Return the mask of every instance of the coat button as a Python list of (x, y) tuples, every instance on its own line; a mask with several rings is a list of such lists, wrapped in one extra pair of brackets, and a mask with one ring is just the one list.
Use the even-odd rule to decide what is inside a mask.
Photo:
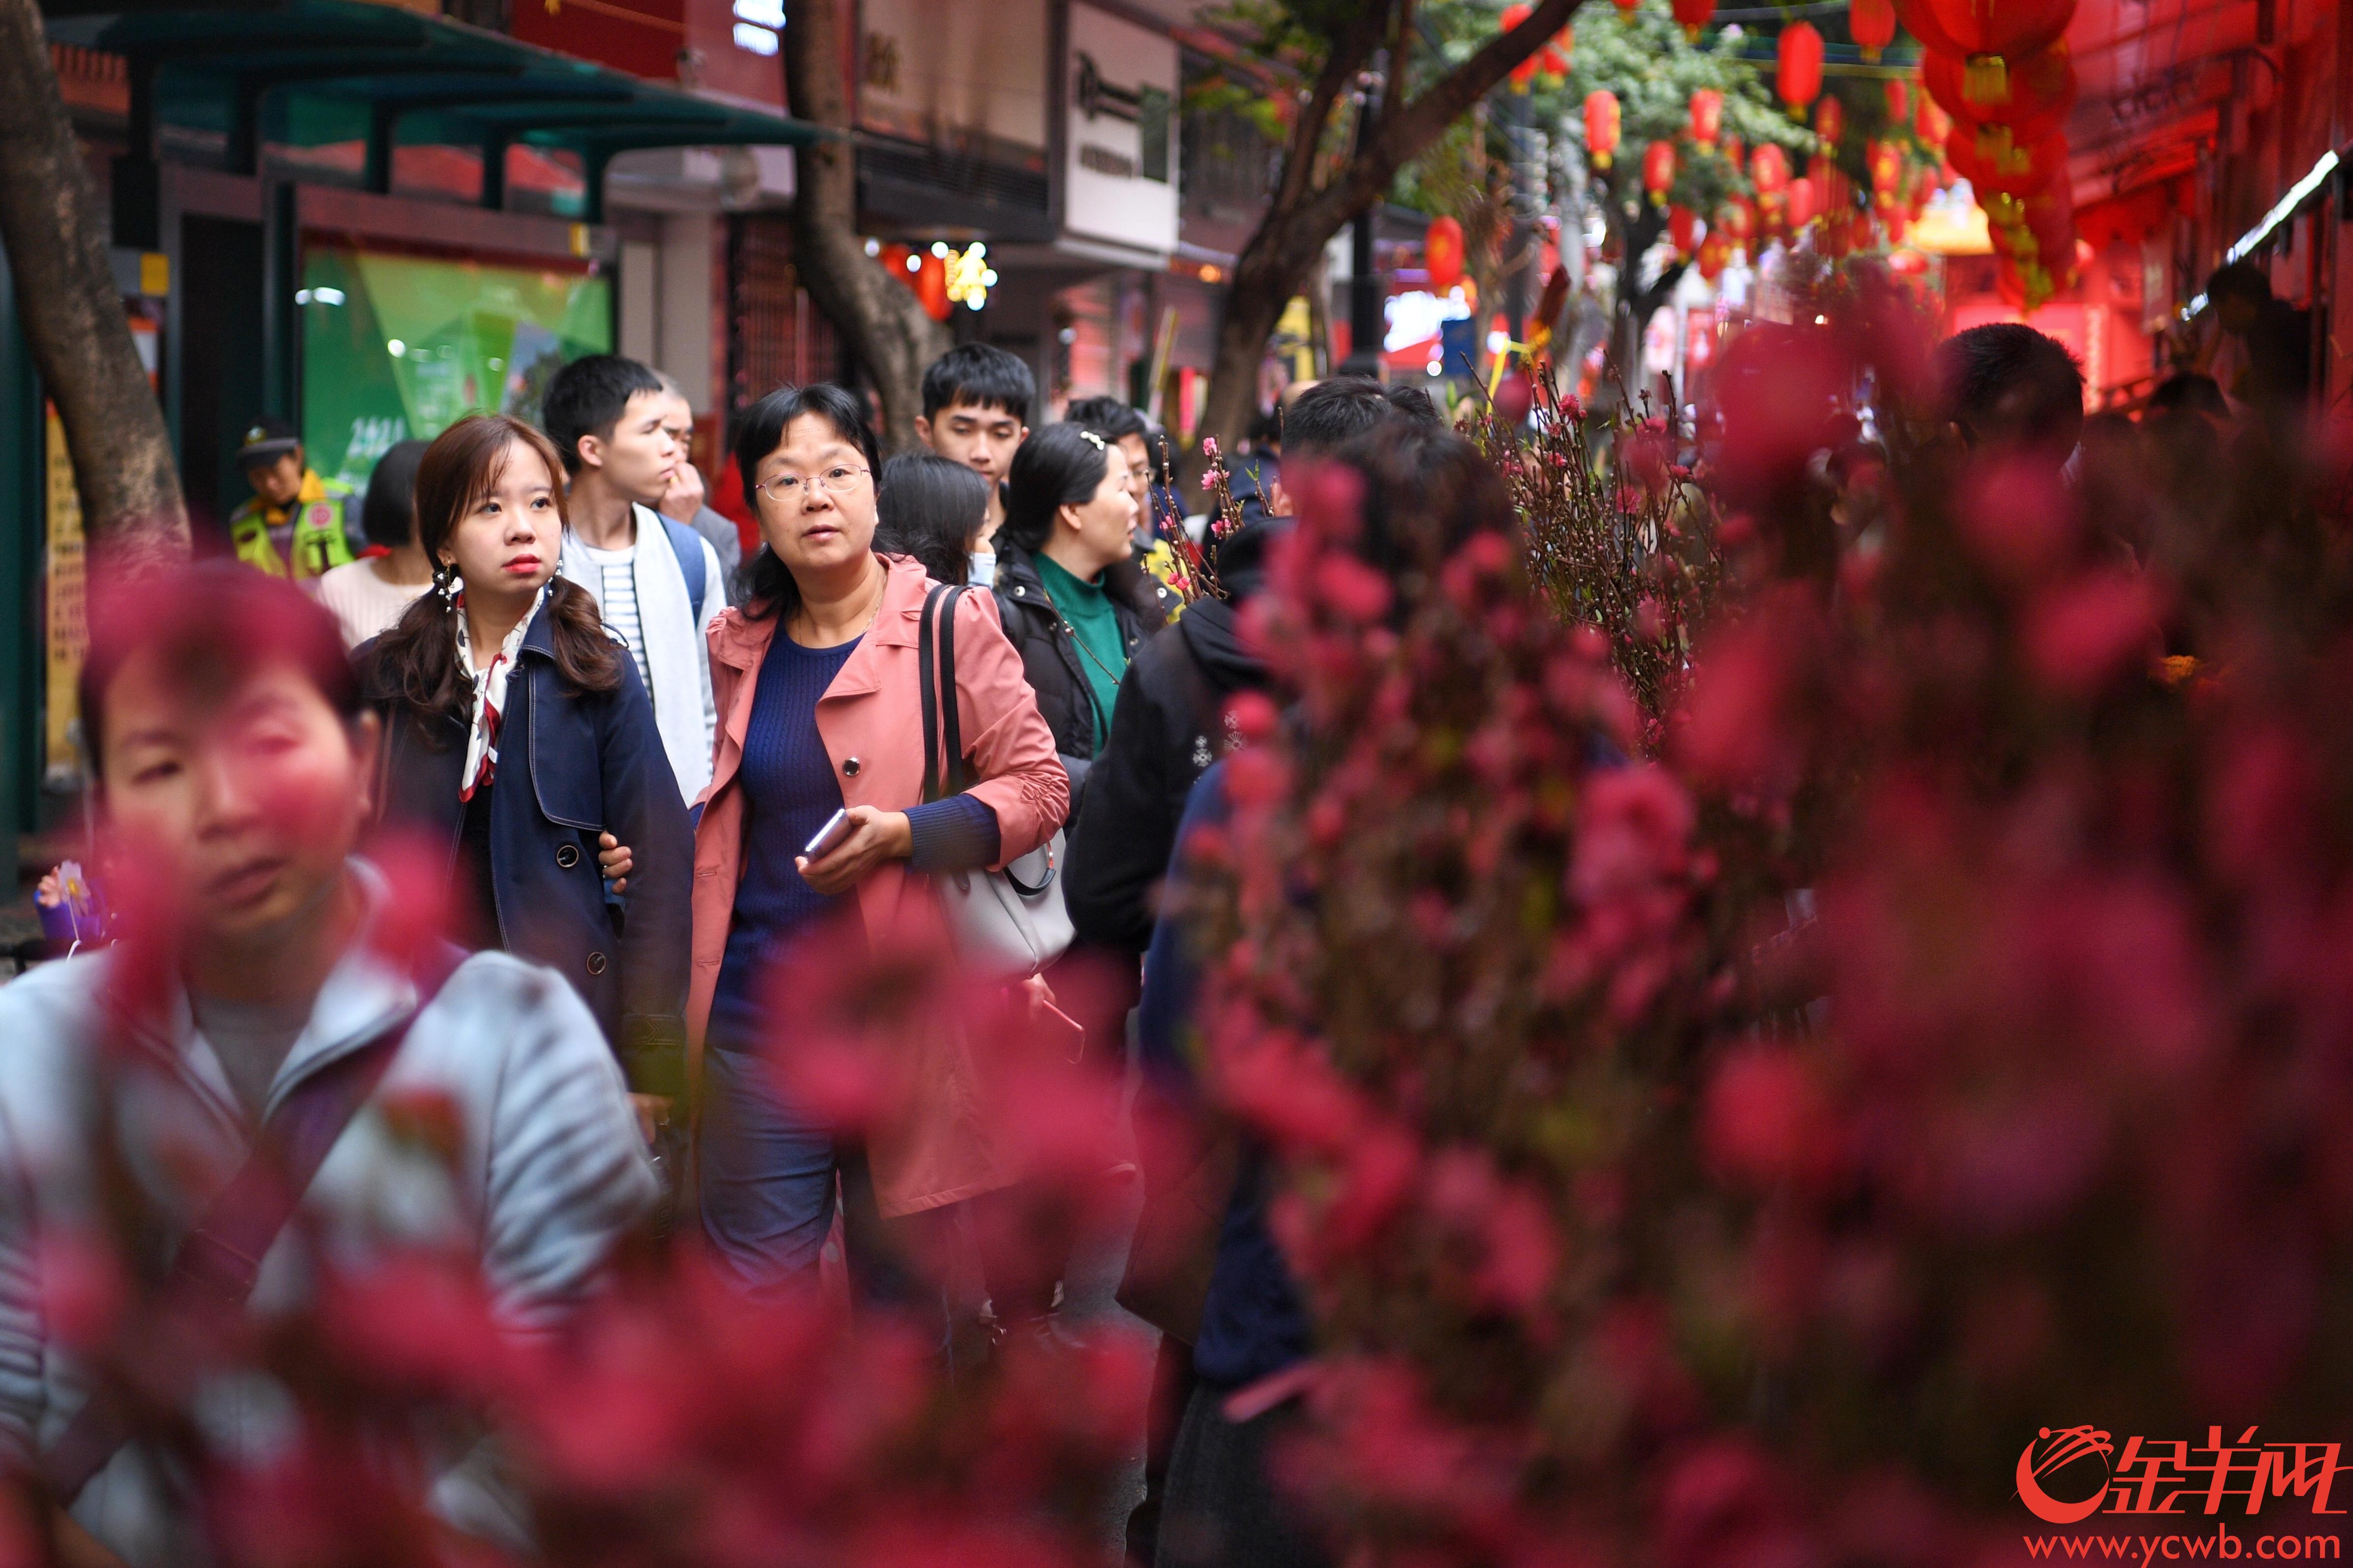
[(846, 775), (854, 776), (860, 773), (861, 766), (860, 759), (854, 757), (846, 758), (842, 765), (842, 771)]
[(555, 859), (558, 866), (565, 869), (573, 868), (579, 863), (580, 852), (576, 845), (566, 843), (559, 846), (555, 852)]
[(593, 952), (587, 955), (585, 965), (587, 973), (593, 976), (600, 976), (607, 969), (608, 960), (603, 952)]

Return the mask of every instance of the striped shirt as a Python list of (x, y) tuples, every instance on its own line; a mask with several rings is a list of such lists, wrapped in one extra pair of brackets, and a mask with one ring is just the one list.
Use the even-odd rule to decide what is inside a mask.
[(645, 637), (638, 610), (634, 584), (634, 557), (638, 547), (634, 544), (617, 551), (582, 546), (600, 574), (600, 612), (605, 626), (626, 642), (638, 668), (641, 680), (650, 693), (652, 682)]

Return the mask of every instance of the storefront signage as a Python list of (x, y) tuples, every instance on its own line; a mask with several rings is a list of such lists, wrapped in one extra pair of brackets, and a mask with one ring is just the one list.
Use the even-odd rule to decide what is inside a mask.
[(1084, 5), (1071, 8), (1067, 69), (1065, 228), (1070, 234), (1164, 255), (1174, 250), (1177, 237), (1178, 50), (1173, 39)]

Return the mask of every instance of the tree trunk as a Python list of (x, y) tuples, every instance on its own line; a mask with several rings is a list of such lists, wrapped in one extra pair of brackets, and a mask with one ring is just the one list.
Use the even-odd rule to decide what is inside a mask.
[(1393, 8), (1388, 0), (1367, 0), (1335, 37), (1285, 151), (1282, 174), (1259, 226), (1242, 248), (1227, 297), (1204, 410), (1203, 429), (1232, 451), (1254, 412), (1259, 364), (1282, 309), (1306, 280), (1332, 236), (1386, 193), (1399, 169), (1428, 148), (1447, 127), (1567, 24), (1579, 0), (1543, 0), (1520, 25), (1491, 40), (1410, 101), (1401, 98), (1410, 29), (1394, 40), (1388, 95), (1377, 108), (1369, 136), (1325, 184), (1316, 186), (1313, 169), (1332, 116), (1365, 64), (1388, 37)]
[(162, 410), (137, 353), (110, 266), (95, 190), (61, 99), (38, 11), (32, 0), (0, 0), (0, 237), (13, 271), (19, 317), (47, 395), (58, 410), (72, 462), (90, 552), (116, 572), (185, 558), (189, 541), (186, 511)]
[(843, 19), (849, 0), (800, 0), (789, 10), (782, 45), (788, 102), (795, 116), (838, 134), (797, 150), (794, 223), (796, 267), (813, 300), (844, 336), (873, 381), (881, 400), (884, 447), (893, 451), (914, 445), (922, 375), (928, 363), (950, 346), (950, 332), (926, 314), (913, 293), (867, 254), (858, 229), (855, 152), (849, 99), (841, 77)]

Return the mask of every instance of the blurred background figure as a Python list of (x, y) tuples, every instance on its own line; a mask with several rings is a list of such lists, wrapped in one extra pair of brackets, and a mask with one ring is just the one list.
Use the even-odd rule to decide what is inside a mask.
[(1002, 488), (1014, 456), (1030, 433), (1027, 419), (1038, 395), (1030, 366), (1006, 350), (983, 343), (965, 343), (950, 350), (926, 368), (922, 385), (923, 415), (914, 422), (918, 437), (942, 457), (971, 466), (989, 486), (989, 513), (973, 557), (970, 582), (985, 587), (993, 583), (996, 561), (994, 537), (1003, 520)]
[(1120, 463), (1124, 466), (1128, 491), (1137, 505), (1134, 531), (1138, 552), (1148, 552), (1159, 542), (1153, 504), (1154, 459), (1147, 441), (1147, 426), (1141, 413), (1119, 399), (1108, 396), (1075, 399), (1065, 409), (1065, 421), (1092, 430), (1116, 447)]
[(2264, 268), (2244, 260), (2227, 264), (2210, 276), (2205, 289), (2217, 326), (2202, 363), (2227, 396), (2252, 412), (2263, 426), (2275, 431), (2292, 426), (2307, 404), (2310, 383), (2310, 315), (2276, 298)]
[(1976, 457), (2010, 457), (2055, 470), (2067, 467), (2073, 458), (2084, 420), (2083, 370), (2062, 343), (2020, 322), (1992, 322), (1968, 329), (1946, 339), (1936, 350), (1942, 416)]
[(973, 555), (987, 518), (989, 484), (973, 468), (931, 452), (902, 452), (883, 465), (877, 500), (876, 552), (913, 556), (936, 583), (963, 585), (970, 581)]
[(676, 445), (680, 457), (669, 486), (656, 510), (663, 516), (688, 526), (710, 544), (717, 559), (728, 605), (740, 604), (738, 577), (743, 559), (743, 537), (735, 523), (707, 505), (705, 479), (691, 457), (695, 416), (681, 384), (667, 373), (657, 370), (655, 374), (664, 392), (663, 426)]
[(349, 534), (349, 487), (322, 479), (308, 468), (299, 431), (284, 419), (265, 416), (248, 426), (237, 451), (237, 465), (255, 492), (227, 520), (231, 548), (238, 561), (270, 574), (309, 584), (333, 567), (353, 562), (355, 551)]
[(417, 469), (428, 443), (419, 439), (396, 443), (376, 463), (361, 505), (361, 522), (366, 543), (383, 551), (328, 570), (317, 580), (316, 597), (335, 617), (347, 647), (354, 647), (392, 626), (408, 605), (432, 585), (432, 563), (417, 538), (414, 497)]

